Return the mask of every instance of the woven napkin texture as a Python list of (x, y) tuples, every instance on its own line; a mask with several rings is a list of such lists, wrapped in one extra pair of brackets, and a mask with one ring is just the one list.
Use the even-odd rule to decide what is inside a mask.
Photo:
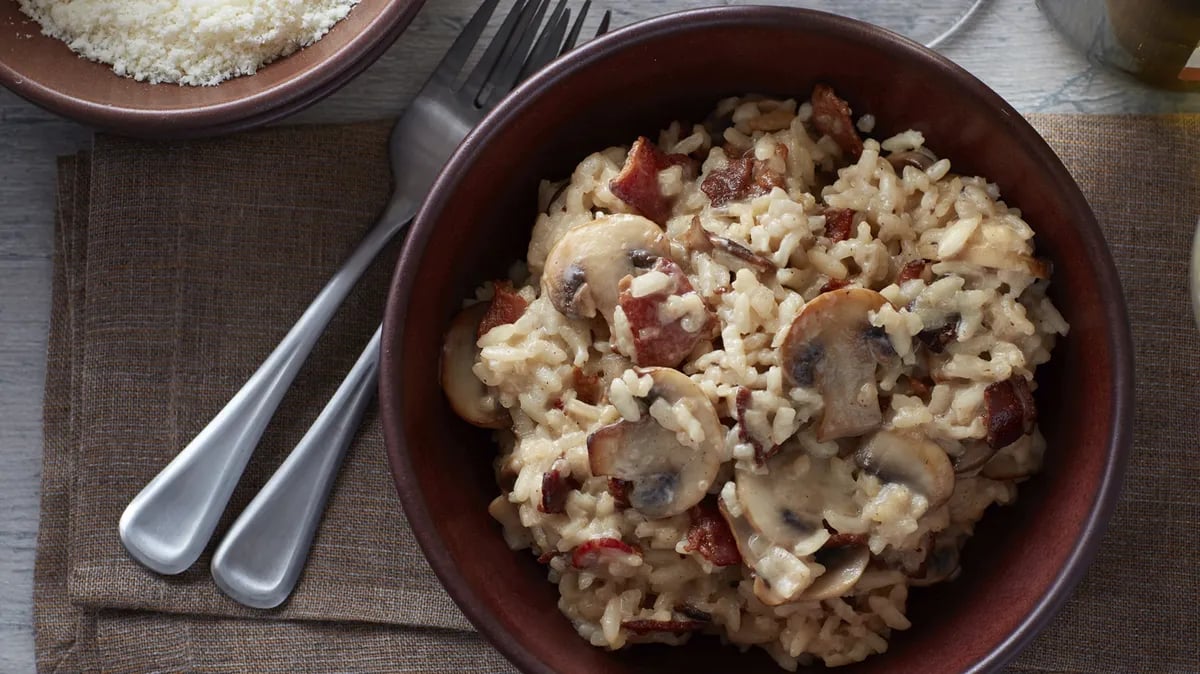
[[(268, 353), (373, 221), (387, 200), (391, 184), (386, 148), (387, 122), (344, 126), (281, 127), (225, 139), (162, 144), (98, 136), (91, 151), (60, 160), (58, 221), (46, 391), (43, 496), (34, 597), (39, 672), (499, 672), (512, 668), (473, 631), (430, 572), (403, 517), (386, 465), (378, 419), (371, 410), (349, 452), (304, 574), (290, 601), (276, 611), (247, 610), (220, 594), (207, 575), (209, 555), (180, 577), (159, 577), (131, 561), (117, 539), (116, 524), (125, 505), (158, 470), (205, 425)], [(1122, 498), (1095, 565), (1057, 619), (1013, 665), (1011, 672), (1200, 672), (1200, 620), (1195, 607), (1200, 589), (1200, 461), (1196, 412), (1200, 405), (1195, 359), (1200, 343), (1187, 294), (1187, 261), (1200, 207), (1200, 116), (1035, 115), (1030, 118), (1070, 168), (1097, 213), (1120, 271), (1133, 323), (1138, 373), (1135, 445)], [(379, 321), (394, 251), (385, 253), (344, 305), (285, 399), (233, 498), (219, 535), (315, 419)]]

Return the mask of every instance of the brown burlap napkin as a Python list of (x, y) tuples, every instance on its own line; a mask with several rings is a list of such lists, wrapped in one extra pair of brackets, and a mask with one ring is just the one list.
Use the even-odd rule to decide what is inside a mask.
[[(290, 601), (277, 611), (248, 611), (224, 597), (207, 577), (208, 556), (181, 577), (162, 578), (131, 562), (118, 542), (115, 525), (127, 501), (207, 422), (262, 359), (357, 241), (385, 202), (391, 183), (386, 154), (387, 123), (348, 126), (278, 128), (227, 139), (161, 145), (99, 136), (91, 152), (60, 161), (58, 230), (46, 391), (43, 502), (35, 585), (38, 666), (41, 672), (344, 671), (497, 672), (511, 669), (469, 626), (429, 571), (404, 520), (387, 471), (377, 419), (371, 411), (349, 454), (303, 577)], [(1200, 470), (1195, 452), (1200, 404), (1193, 356), (1200, 346), (1186, 291), (1187, 258), (1200, 204), (1200, 116), (1069, 116), (1031, 117), (1082, 185), (1104, 227), (1121, 273), (1134, 326), (1138, 363), (1136, 443), (1121, 504), (1097, 562), (1058, 619), (1017, 662), (1012, 672), (1197, 671), (1200, 624), (1195, 611), (1200, 550), (1194, 531), (1200, 520)], [(272, 423), (234, 498), (230, 513), (238, 512), (313, 420), (378, 322), (393, 254), (385, 254), (339, 313)]]

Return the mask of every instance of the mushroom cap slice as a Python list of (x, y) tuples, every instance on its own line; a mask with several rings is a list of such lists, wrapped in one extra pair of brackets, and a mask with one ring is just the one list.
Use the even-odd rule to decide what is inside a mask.
[(649, 375), (654, 382), (647, 398), (651, 405), (660, 400), (672, 409), (683, 408), (699, 423), (703, 438), (696, 443), (680, 441), (687, 433), (666, 428), (648, 411), (637, 422), (623, 420), (598, 429), (588, 437), (589, 464), (593, 474), (614, 477), (630, 483), (627, 493), (629, 505), (649, 518), (662, 518), (682, 513), (702, 500), (715, 479), (720, 464), (724, 442), (724, 434), (714, 407), (702, 390), (687, 376), (677, 370), (657, 368), (634, 369), (640, 375)]
[(611, 324), (613, 311), (618, 301), (618, 285), (621, 279), (643, 269), (649, 269), (657, 259), (669, 255), (669, 242), (661, 228), (652, 221), (640, 216), (628, 214), (612, 214), (568, 230), (548, 253), (541, 281), (542, 290), (558, 311), (572, 318), (590, 318), (599, 313)]
[(957, 259), (984, 267), (1003, 270), (1008, 269), (1018, 270), (1040, 279), (1048, 279), (1052, 271), (1052, 267), (1048, 261), (1036, 258), (1023, 252), (1026, 243), (1014, 229), (1002, 223), (984, 220), (961, 252), (947, 259)]
[(863, 470), (875, 475), (882, 481), (903, 484), (912, 491), (925, 497), (929, 503), (929, 510), (933, 510), (946, 502), (952, 496), (955, 480), (954, 468), (946, 452), (935, 443), (925, 438), (889, 430), (881, 430), (872, 435), (856, 452), (855, 461)]
[(507, 411), (498, 404), (494, 396), (472, 370), (480, 351), (477, 345), (477, 329), (489, 307), (487, 301), (468, 306), (454, 318), (445, 336), (441, 355), (440, 374), (441, 385), (452, 408), (461, 418), (476, 426), (498, 429), (507, 427), (510, 421)]
[(793, 322), (782, 346), (784, 375), (792, 386), (815, 386), (824, 399), (824, 409), (816, 431), (817, 440), (823, 441), (860, 435), (880, 425), (883, 416), (879, 407), (876, 374), (876, 365), (896, 356), (887, 336), (871, 325), (867, 314), (887, 304), (887, 300), (877, 292), (863, 288), (844, 288), (819, 295), (808, 303)]
[(812, 486), (799, 483), (777, 456), (768, 463), (769, 473), (762, 475), (740, 468), (736, 471), (737, 496), (745, 518), (752, 529), (773, 543), (799, 557), (813, 554), (823, 546), (830, 536), (823, 523), (824, 494)]
[(870, 550), (864, 545), (851, 545), (836, 547), (825, 547), (816, 553), (816, 561), (826, 568), (824, 573), (816, 578), (796, 599), (802, 600), (820, 600), (847, 595), (851, 591), (863, 574), (870, 560)]
[(925, 559), (918, 570), (918, 575), (910, 576), (909, 585), (916, 587), (923, 587), (954, 579), (961, 572), (960, 559), (960, 548), (958, 542), (954, 537), (936, 534), (932, 536), (931, 547)]

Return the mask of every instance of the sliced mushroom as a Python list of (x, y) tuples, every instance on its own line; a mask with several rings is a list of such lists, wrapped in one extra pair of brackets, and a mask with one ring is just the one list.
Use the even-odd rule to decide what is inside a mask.
[(589, 463), (593, 474), (618, 478), (628, 484), (625, 491), (630, 506), (649, 518), (662, 518), (682, 513), (702, 500), (716, 476), (724, 444), (724, 434), (714, 407), (699, 386), (679, 371), (667, 368), (635, 369), (639, 375), (649, 375), (654, 382), (646, 402), (651, 404), (660, 399), (670, 406), (682, 405), (700, 423), (704, 438), (695, 447), (680, 441), (680, 433), (665, 428), (647, 412), (636, 422), (623, 420), (597, 430), (588, 437)]
[(882, 481), (903, 484), (912, 491), (925, 497), (929, 503), (929, 510), (933, 510), (946, 502), (952, 494), (955, 480), (954, 468), (945, 452), (935, 443), (925, 438), (889, 430), (880, 430), (869, 438), (855, 454), (855, 463), (865, 471), (875, 475)]
[(896, 356), (887, 337), (871, 325), (867, 315), (888, 301), (877, 292), (863, 288), (844, 288), (819, 295), (807, 304), (794, 321), (782, 346), (784, 375), (793, 386), (816, 387), (824, 401), (824, 409), (816, 431), (817, 440), (824, 441), (860, 435), (878, 426), (883, 419), (878, 400), (876, 365)]
[(825, 571), (796, 598), (800, 600), (821, 600), (834, 597), (844, 596), (851, 591), (863, 574), (870, 560), (870, 550), (864, 545), (851, 545), (838, 547), (825, 547), (815, 554), (816, 561), (825, 567)]
[(611, 324), (613, 312), (618, 300), (618, 285), (622, 278), (650, 268), (658, 258), (668, 256), (669, 244), (662, 230), (653, 222), (641, 216), (615, 213), (569, 230), (553, 247), (547, 257), (541, 283), (543, 291), (558, 311), (572, 318), (590, 318), (599, 313)]
[(892, 165), (897, 173), (901, 173), (905, 166), (912, 166), (921, 171), (925, 171), (938, 161), (938, 158), (933, 152), (922, 146), (918, 148), (892, 153), (887, 158), (888, 162)]
[(705, 230), (701, 224), (699, 215), (692, 219), (688, 229), (678, 239), (686, 249), (699, 251), (710, 252), (723, 263), (734, 268), (745, 266), (749, 267), (760, 273), (767, 273), (777, 270), (776, 265), (768, 258), (754, 252), (742, 244)]
[(964, 477), (971, 476), (979, 473), (980, 469), (992, 459), (997, 450), (984, 442), (970, 441), (965, 444), (963, 453), (953, 460), (954, 471), (957, 476)]
[(954, 537), (936, 534), (932, 536), (931, 547), (918, 570), (916, 575), (909, 578), (909, 585), (917, 587), (923, 587), (954, 579), (961, 572), (960, 561), (960, 548)]
[(768, 471), (764, 476), (741, 468), (736, 471), (737, 496), (745, 518), (752, 528), (773, 543), (799, 557), (803, 557), (814, 553), (824, 545), (830, 536), (823, 524), (822, 510), (825, 504), (820, 491), (807, 489), (799, 485), (781, 460), (782, 456), (768, 462)]
[(1036, 404), (1027, 380), (1021, 374), (1015, 374), (1007, 380), (990, 384), (984, 391), (985, 411), (985, 419), (987, 427), (987, 443), (994, 449), (1002, 448), (1033, 432), (1037, 418)]
[(441, 385), (452, 408), (460, 417), (474, 425), (487, 428), (503, 428), (509, 425), (509, 418), (505, 409), (498, 404), (494, 396), (472, 370), (478, 359), (477, 332), (481, 321), (489, 309), (489, 303), (477, 303), (465, 309), (454, 318), (446, 334), (442, 349), (440, 373)]
[(1052, 270), (1050, 263), (1021, 252), (1024, 244), (1017, 231), (1003, 223), (984, 220), (970, 240), (957, 255), (952, 258), (989, 268), (1002, 270), (1011, 269), (1019, 270), (1041, 279), (1048, 279)]

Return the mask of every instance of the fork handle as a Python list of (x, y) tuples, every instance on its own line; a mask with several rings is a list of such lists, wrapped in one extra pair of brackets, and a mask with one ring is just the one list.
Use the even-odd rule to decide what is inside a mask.
[(252, 453), (284, 395), (335, 312), (373, 260), (388, 242), (409, 223), (420, 204), (394, 198), (378, 223), (367, 234), (340, 269), (331, 278), (272, 353), (209, 424), (168, 465), (146, 485), (125, 509), (119, 523), (119, 538), (132, 557), (157, 573), (178, 575), (193, 564), (204, 550)]
[(274, 608), (287, 599), (298, 580), (340, 465), (376, 389), (381, 329), (377, 330), (356, 363), (313, 425), (234, 523), (217, 548), (211, 564), (212, 578), (223, 592), (240, 603), (255, 608)]

